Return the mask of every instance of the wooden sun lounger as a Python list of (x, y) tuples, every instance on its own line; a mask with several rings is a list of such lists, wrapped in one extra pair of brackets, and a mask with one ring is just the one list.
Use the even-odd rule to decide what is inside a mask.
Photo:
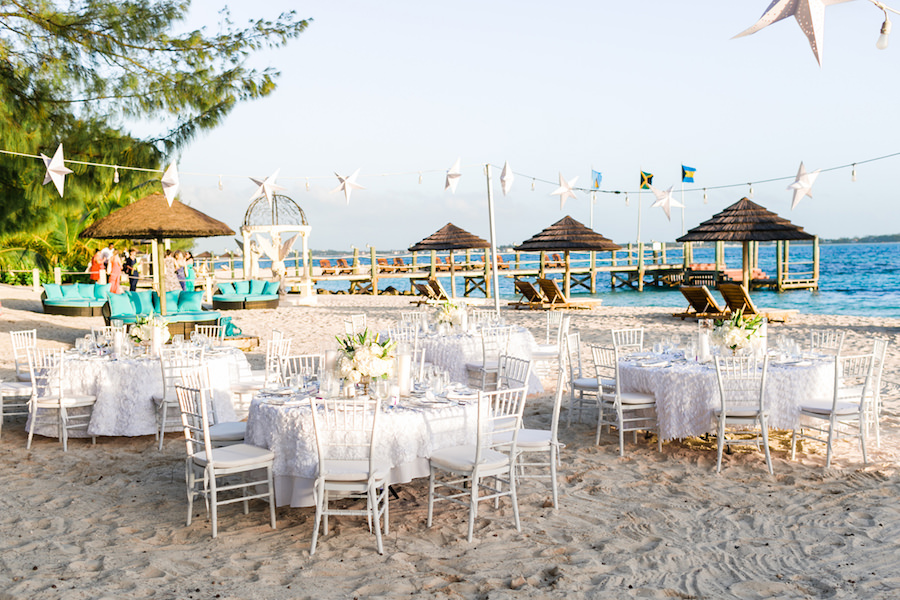
[(759, 314), (763, 316), (770, 322), (786, 322), (790, 317), (800, 313), (795, 309), (780, 309), (758, 308), (754, 305), (749, 295), (746, 290), (741, 284), (731, 283), (720, 283), (718, 288), (729, 309), (732, 313), (742, 310), (744, 316), (750, 317)]
[(321, 275), (334, 275), (338, 274), (338, 269), (332, 266), (329, 259), (320, 259), (319, 261), (321, 269)]
[(547, 300), (546, 307), (552, 309), (560, 308), (565, 309), (590, 309), (601, 306), (601, 300), (585, 301), (572, 301), (565, 297), (555, 280), (538, 278), (536, 281)]
[(340, 258), (336, 259), (337, 267), (341, 270), (339, 270), (338, 274), (353, 274), (354, 270), (352, 266), (347, 263), (346, 259)]
[(516, 290), (521, 294), (521, 298), (517, 301), (508, 303), (508, 306), (512, 306), (516, 308), (542, 309), (546, 308), (547, 303), (539, 290), (530, 282), (522, 280), (516, 280), (514, 283)]
[(700, 286), (680, 286), (680, 290), (689, 303), (689, 307), (684, 312), (678, 313), (674, 313), (672, 317), (679, 317), (683, 320), (686, 318), (709, 319), (720, 319), (725, 318), (730, 314), (727, 308), (721, 308), (711, 294), (709, 290), (704, 284)]
[(403, 258), (399, 257), (394, 257), (393, 262), (394, 269), (398, 272), (407, 272), (412, 269), (411, 265), (406, 264)]
[(435, 278), (428, 278), (428, 284), (432, 289), (435, 295), (435, 300), (440, 301), (448, 301), (451, 299), (449, 295), (443, 287), (439, 280)]
[(418, 291), (419, 295), (410, 303), (414, 303), (419, 306), (438, 301), (436, 295), (430, 285), (421, 283), (412, 282), (413, 288)]

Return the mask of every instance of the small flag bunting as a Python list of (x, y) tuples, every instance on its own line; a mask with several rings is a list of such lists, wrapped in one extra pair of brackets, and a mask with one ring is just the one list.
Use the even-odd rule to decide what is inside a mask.
[(601, 184), (602, 178), (602, 173), (597, 171), (592, 170), (592, 189), (599, 189)]
[(696, 170), (695, 168), (682, 165), (682, 183), (694, 183), (694, 178)]
[(641, 180), (640, 189), (650, 189), (652, 182), (653, 178), (653, 174), (641, 171)]

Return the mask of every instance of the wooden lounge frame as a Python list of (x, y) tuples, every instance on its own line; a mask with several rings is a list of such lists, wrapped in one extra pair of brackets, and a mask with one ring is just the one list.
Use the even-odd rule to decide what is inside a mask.
[(324, 259), (319, 259), (319, 263), (321, 268), (321, 275), (338, 275), (338, 269), (332, 266), (330, 260), (322, 258)]
[(709, 289), (704, 285), (697, 286), (681, 286), (679, 289), (689, 303), (688, 307), (685, 311), (678, 313), (674, 313), (672, 317), (678, 317), (683, 320), (687, 318), (706, 319), (720, 319), (727, 318), (731, 312), (726, 308), (720, 306), (712, 295)]
[(539, 289), (535, 288), (531, 282), (523, 280), (515, 280), (514, 284), (517, 291), (521, 294), (521, 298), (517, 301), (508, 303), (508, 305), (516, 308), (541, 309), (547, 308), (547, 302), (541, 293)]
[(742, 310), (745, 317), (750, 317), (759, 314), (766, 318), (769, 322), (786, 322), (790, 317), (800, 313), (795, 309), (780, 309), (758, 308), (754, 305), (746, 289), (743, 285), (735, 283), (720, 283), (718, 289), (729, 309), (732, 313)]
[(437, 278), (428, 278), (428, 285), (431, 287), (435, 294), (435, 299), (438, 301), (447, 301), (451, 300), (451, 298)]
[(565, 296), (555, 280), (544, 278), (539, 278), (536, 280), (542, 292), (547, 299), (546, 304), (546, 308), (553, 309), (590, 309), (600, 306), (601, 300), (585, 301), (571, 301)]

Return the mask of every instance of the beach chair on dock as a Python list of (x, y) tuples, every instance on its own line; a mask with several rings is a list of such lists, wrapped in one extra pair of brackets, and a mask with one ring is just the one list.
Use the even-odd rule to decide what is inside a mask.
[(393, 262), (393, 267), (396, 272), (407, 272), (411, 270), (411, 266), (406, 264), (403, 258), (399, 257), (394, 257)]
[(438, 279), (434, 278), (428, 278), (428, 285), (431, 287), (435, 294), (437, 301), (447, 301), (451, 300), (451, 298)]
[(754, 305), (746, 289), (741, 284), (733, 283), (720, 283), (718, 289), (726, 303), (729, 311), (734, 313), (740, 310), (745, 317), (749, 318), (759, 314), (766, 318), (770, 322), (786, 322), (790, 317), (800, 313), (795, 309), (780, 309), (758, 308)]
[(541, 309), (545, 308), (546, 301), (539, 290), (529, 281), (519, 280), (514, 281), (515, 288), (521, 295), (520, 299), (514, 302), (510, 302), (508, 305), (517, 308)]
[(329, 259), (320, 259), (319, 262), (321, 269), (321, 275), (334, 275), (338, 274), (337, 268), (333, 267)]
[(336, 263), (339, 270), (337, 274), (354, 274), (354, 269), (351, 265), (347, 263), (347, 260), (343, 258), (338, 258), (340, 259), (336, 259)]
[(440, 256), (436, 256), (435, 261), (435, 267), (437, 271), (450, 271), (450, 266), (449, 261)]
[(674, 313), (672, 317), (679, 317), (683, 320), (686, 318), (709, 319), (719, 319), (726, 318), (729, 313), (728, 309), (720, 307), (705, 285), (699, 286), (682, 286), (679, 288), (683, 295), (689, 303), (689, 307), (685, 311), (678, 313)]
[(600, 306), (601, 300), (587, 301), (571, 301), (565, 296), (554, 279), (538, 278), (537, 282), (546, 299), (545, 307), (551, 309), (590, 309)]

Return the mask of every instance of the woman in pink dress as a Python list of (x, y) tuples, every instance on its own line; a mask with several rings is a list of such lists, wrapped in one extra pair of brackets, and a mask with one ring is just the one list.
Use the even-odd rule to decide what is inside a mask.
[(121, 257), (118, 252), (114, 250), (109, 260), (108, 268), (110, 287), (110, 292), (118, 294), (122, 291), (120, 286), (121, 282), (122, 268), (123, 263)]

